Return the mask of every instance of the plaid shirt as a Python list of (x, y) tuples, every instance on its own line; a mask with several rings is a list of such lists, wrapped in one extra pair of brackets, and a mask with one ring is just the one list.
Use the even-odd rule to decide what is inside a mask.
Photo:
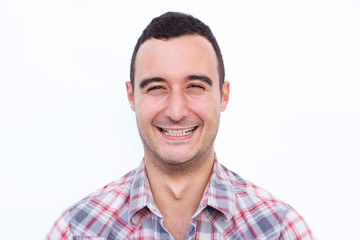
[[(220, 164), (215, 159), (213, 171), (198, 208), (193, 217), (185, 239), (256, 239), (271, 240), (275, 239), (288, 240), (310, 240), (315, 238), (301, 216), (290, 206), (276, 199), (268, 192), (243, 179)], [(75, 240), (96, 240), (144, 239), (148, 240), (163, 239), (174, 239), (163, 225), (163, 216), (155, 205), (146, 175), (144, 161), (140, 165), (137, 169), (130, 172), (120, 179), (108, 185), (87, 197), (64, 212), (55, 223), (45, 239), (50, 240), (70, 239)]]

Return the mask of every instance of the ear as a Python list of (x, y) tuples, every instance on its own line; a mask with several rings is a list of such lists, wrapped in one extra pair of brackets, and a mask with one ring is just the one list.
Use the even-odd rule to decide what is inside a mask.
[(230, 87), (230, 83), (226, 81), (223, 84), (222, 89), (221, 106), (221, 110), (222, 112), (225, 111), (229, 100)]
[(130, 106), (133, 111), (135, 111), (134, 98), (134, 94), (132, 85), (130, 81), (127, 81), (126, 84), (127, 96)]

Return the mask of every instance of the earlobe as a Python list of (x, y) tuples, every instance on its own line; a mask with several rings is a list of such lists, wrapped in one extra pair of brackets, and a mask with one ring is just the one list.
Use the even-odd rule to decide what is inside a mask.
[(229, 100), (230, 87), (230, 83), (226, 81), (223, 83), (222, 90), (221, 107), (221, 111), (225, 111)]
[(133, 86), (132, 85), (130, 81), (127, 81), (126, 84), (127, 96), (130, 106), (133, 111), (135, 111), (134, 100)]

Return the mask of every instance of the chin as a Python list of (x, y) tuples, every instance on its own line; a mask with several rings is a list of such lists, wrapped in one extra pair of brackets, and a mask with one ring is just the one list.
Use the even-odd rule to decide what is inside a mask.
[(172, 155), (168, 155), (158, 156), (159, 159), (161, 159), (161, 161), (170, 165), (178, 165), (185, 164), (194, 160), (194, 156), (188, 156), (182, 155), (184, 156), (178, 155), (170, 154)]

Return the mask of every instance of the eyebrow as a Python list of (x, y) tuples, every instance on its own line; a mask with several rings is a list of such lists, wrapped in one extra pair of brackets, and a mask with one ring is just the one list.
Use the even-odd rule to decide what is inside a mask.
[[(150, 78), (144, 79), (142, 80), (139, 85), (141, 90), (142, 89), (144, 88), (149, 84), (155, 82), (163, 82), (167, 81), (163, 78), (159, 77), (152, 77), (154, 78)], [(202, 81), (206, 83), (210, 86), (214, 85), (213, 84), (213, 82), (209, 77), (202, 75), (189, 75), (187, 78), (187, 80), (198, 80)]]
[(151, 78), (145, 79), (141, 81), (139, 86), (140, 86), (141, 89), (145, 88), (147, 85), (153, 82), (165, 82), (165, 79), (164, 79), (160, 77), (155, 77)]
[(210, 86), (211, 86), (213, 85), (213, 81), (208, 77), (204, 75), (190, 75), (186, 78), (189, 80), (198, 80), (202, 81), (206, 83)]

